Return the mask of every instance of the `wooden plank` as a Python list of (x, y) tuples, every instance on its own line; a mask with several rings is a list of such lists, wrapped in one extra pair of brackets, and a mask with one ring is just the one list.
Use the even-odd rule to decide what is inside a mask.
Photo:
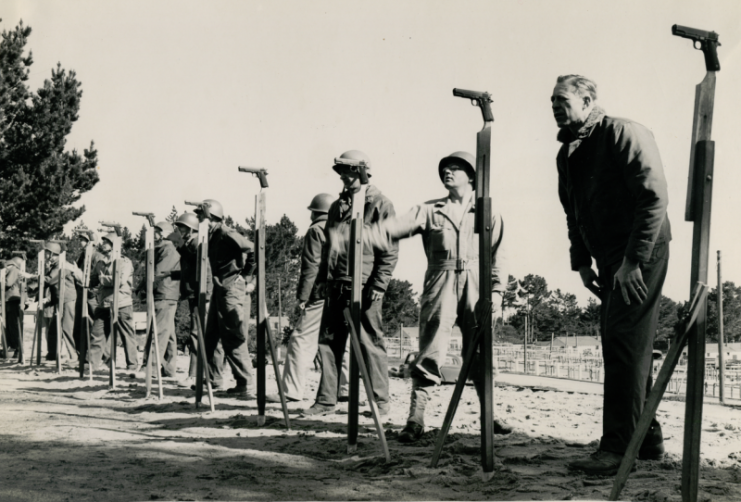
[(698, 193), (695, 189), (695, 183), (696, 146), (698, 141), (707, 141), (711, 140), (713, 114), (714, 108), (714, 99), (716, 83), (716, 72), (707, 72), (702, 82), (696, 86), (695, 101), (694, 106), (688, 184), (686, 201), (685, 218), (686, 221), (695, 221), (695, 211), (696, 205), (693, 201), (693, 197)]
[(256, 288), (257, 348), (257, 395), (258, 413), (257, 422), (261, 427), (265, 422), (266, 388), (266, 373), (265, 369), (266, 359), (266, 339), (267, 333), (265, 271), (265, 210), (266, 204), (265, 193), (261, 192), (256, 195), (255, 202), (255, 256), (257, 264), (257, 284)]
[(58, 255), (57, 265), (59, 269), (58, 284), (57, 283), (58, 303), (55, 316), (56, 324), (56, 365), (57, 373), (61, 375), (61, 357), (63, 338), (63, 327), (64, 305), (65, 283), (65, 277), (64, 277), (66, 257), (66, 252), (63, 252)]
[[(491, 312), (492, 286), (491, 260), (492, 224), (491, 198), (489, 196), (490, 169), (491, 122), (486, 122), (484, 127), (477, 135), (477, 181), (476, 190), (477, 202), (476, 206), (479, 228), (479, 304)], [(492, 369), (493, 365), (492, 332), (492, 316), (490, 315), (481, 320), (480, 361), (483, 371), (483, 395), (479, 396), (481, 408), (481, 454), (483, 473), (491, 473), (494, 469), (493, 404), (493, 386)]]
[(197, 325), (198, 349), (195, 404), (198, 409), (202, 401), (204, 378), (208, 392), (210, 408), (214, 411), (214, 403), (210, 377), (207, 360), (205, 341), (207, 322), (209, 250), (208, 246), (209, 226), (209, 220), (205, 219), (199, 223), (198, 234), (198, 252), (196, 270), (198, 281), (198, 312), (196, 317)]
[(110, 315), (111, 319), (110, 348), (110, 358), (109, 385), (111, 389), (115, 389), (116, 383), (116, 360), (117, 336), (119, 328), (118, 321), (118, 310), (120, 283), (120, 279), (119, 275), (121, 270), (120, 253), (121, 239), (117, 236), (113, 236), (111, 259), (113, 263), (112, 268), (112, 272), (114, 284), (113, 298)]
[(42, 348), (41, 348), (43, 341), (46, 337), (46, 330), (43, 305), (44, 307), (45, 295), (45, 256), (43, 248), (38, 255), (37, 262), (37, 266), (39, 277), (38, 283), (39, 287), (39, 300), (37, 304), (37, 337), (35, 342), (36, 346), (36, 355), (37, 365), (41, 365), (41, 356)]
[(5, 306), (6, 298), (6, 275), (7, 269), (0, 271), (0, 313), (1, 319), (0, 334), (2, 341), (3, 358), (6, 363), (8, 359), (8, 351), (9, 349), (7, 340), (6, 329), (7, 325), (6, 320), (6, 310)]
[[(704, 393), (706, 317), (706, 306), (701, 308), (696, 321), (689, 333), (688, 342), (688, 359), (682, 479), (683, 500), (695, 502), (698, 498), (699, 482), (702, 416)], [(692, 267), (690, 283), (693, 287), (698, 283), (708, 284), (709, 248), (713, 179), (714, 142), (704, 140), (697, 143), (696, 150), (694, 200), (695, 204), (693, 234)]]

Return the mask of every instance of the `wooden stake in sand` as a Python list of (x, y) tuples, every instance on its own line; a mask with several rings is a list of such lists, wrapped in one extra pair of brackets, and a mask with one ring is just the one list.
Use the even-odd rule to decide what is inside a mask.
[[(454, 96), (468, 99), (481, 109), (485, 125), (477, 134), (476, 187), (476, 215), (475, 230), (479, 235), (479, 325), (469, 333), (473, 340), (478, 340), (479, 356), (482, 367), (483, 381), (482, 395), (479, 396), (481, 405), (481, 453), (483, 474), (488, 477), (494, 470), (493, 421), (493, 380), (492, 376), (493, 360), (492, 338), (493, 322), (492, 315), (491, 244), (492, 240), (491, 229), (491, 199), (489, 195), (490, 171), (491, 128), (494, 118), (490, 107), (491, 99), (490, 93), (457, 89), (453, 89)], [(444, 423), (438, 438), (431, 466), (436, 466), (448, 431), (456, 410), (476, 352), (476, 343), (472, 343), (469, 347)]]
[(158, 398), (163, 400), (163, 390), (162, 377), (160, 371), (160, 350), (158, 340), (158, 332), (156, 320), (153, 289), (155, 268), (154, 257), (154, 213), (133, 212), (132, 214), (145, 217), (149, 223), (149, 227), (146, 228), (145, 233), (146, 268), (146, 297), (147, 319), (147, 340), (145, 344), (147, 348), (147, 352), (146, 356), (147, 366), (145, 374), (145, 383), (146, 389), (145, 398), (151, 397), (152, 375), (154, 372), (158, 382)]
[[(266, 194), (263, 189), (268, 188), (267, 175), (267, 169), (261, 168), (238, 167), (238, 171), (256, 175), (260, 182), (261, 190), (255, 197), (255, 256), (257, 267), (256, 303), (257, 331), (257, 381), (258, 425), (265, 425), (266, 389), (266, 340), (269, 344), (272, 360), (286, 428), (291, 429), (290, 420), (277, 357), (277, 352), (268, 321), (268, 313), (266, 305), (265, 268), (265, 256), (266, 226), (265, 222)], [(248, 318), (243, 321), (248, 323)]]
[[(639, 447), (646, 434), (672, 372), (678, 361), (679, 355), (686, 341), (688, 348), (688, 359), (682, 479), (682, 497), (685, 502), (697, 502), (699, 488), (700, 450), (705, 366), (706, 294), (701, 294), (708, 281), (709, 242), (714, 160), (714, 143), (711, 139), (716, 73), (720, 68), (716, 50), (719, 43), (717, 33), (674, 25), (671, 34), (692, 40), (696, 48), (703, 51), (707, 73), (702, 82), (696, 86), (696, 92), (685, 220), (693, 222), (693, 240), (690, 284), (692, 288), (694, 307), (686, 330), (672, 342), (672, 347), (662, 367), (656, 384), (650, 394), (616, 477), (610, 499), (617, 500), (626, 481)], [(663, 375), (667, 382), (659, 382)]]

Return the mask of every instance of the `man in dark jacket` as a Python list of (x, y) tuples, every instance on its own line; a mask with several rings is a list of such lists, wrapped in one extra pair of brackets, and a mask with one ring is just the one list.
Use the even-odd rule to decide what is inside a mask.
[[(160, 222), (155, 225), (154, 232), (154, 277), (153, 290), (155, 314), (155, 319), (158, 335), (158, 342), (161, 370), (162, 376), (170, 378), (175, 376), (177, 368), (177, 344), (175, 328), (175, 316), (180, 296), (180, 280), (172, 278), (173, 272), (180, 270), (180, 256), (171, 240), (175, 228), (168, 222)], [(150, 346), (146, 345), (144, 352), (144, 360), (141, 368), (146, 368), (148, 357), (150, 353)], [(146, 293), (146, 274), (136, 290)]]
[[(194, 385), (197, 373), (198, 343), (198, 334), (196, 320), (198, 313), (198, 299), (197, 295), (199, 278), (197, 274), (198, 266), (198, 218), (195, 214), (186, 212), (182, 214), (174, 224), (176, 231), (181, 235), (176, 249), (180, 255), (180, 271), (173, 273), (172, 278), (180, 278), (180, 297), (188, 301), (190, 317), (190, 336), (186, 342), (190, 355), (190, 360), (188, 377), (178, 384), (182, 387), (190, 387)], [(206, 308), (207, 313), (213, 287), (213, 282), (210, 265), (207, 261)], [(219, 342), (215, 350), (215, 363), (223, 365), (223, 350)]]
[(228, 227), (223, 223), (224, 213), (221, 205), (218, 201), (207, 199), (197, 213), (200, 220), (209, 219), (209, 258), (214, 284), (206, 327), (205, 340), (208, 364), (213, 386), (218, 389), (223, 383), (223, 377), (216, 350), (219, 340), (236, 382), (236, 387), (226, 390), (228, 394), (250, 398), (254, 398), (252, 391), (252, 371), (248, 348), (248, 333), (249, 311), (245, 316), (245, 305), (249, 304), (249, 293), (243, 271), (254, 269), (254, 246), (250, 241), (235, 230)]
[[(629, 120), (611, 117), (595, 104), (597, 94), (594, 82), (576, 74), (558, 77), (551, 100), (553, 113), (559, 129), (558, 140), (563, 144), (558, 152), (559, 196), (566, 214), (572, 270), (579, 272), (584, 285), (602, 299), (601, 328), (605, 372), (604, 389), (603, 433), (598, 451), (587, 458), (569, 464), (570, 468), (593, 474), (615, 474), (641, 414), (650, 385), (653, 343), (656, 330), (661, 291), (667, 270), (671, 232), (666, 210), (668, 203), (667, 187), (657, 146), (651, 132), (643, 126)], [(664, 449), (660, 426), (655, 418), (638, 454), (641, 459), (661, 459)], [(594, 258), (597, 272), (591, 267)]]
[[(345, 187), (339, 198), (330, 206), (325, 231), (326, 241), (323, 247), (322, 259), (316, 281), (321, 284), (326, 282), (326, 301), (321, 323), (319, 345), (322, 373), (315, 404), (303, 414), (319, 416), (334, 412), (338, 396), (338, 379), (349, 333), (343, 314), (344, 309), (350, 305), (352, 284), (352, 264), (349, 259), (349, 238), (352, 215), (351, 207), (353, 194), (360, 190), (359, 174), (348, 165), (342, 163), (342, 158), (351, 161), (364, 161), (370, 168), (370, 160), (364, 152), (352, 150), (342, 154), (333, 168), (339, 175)], [(385, 250), (374, 250), (368, 246), (364, 246), (362, 260), (362, 278), (363, 290), (360, 339), (374, 394), (380, 412), (383, 416), (389, 412), (388, 375), (388, 361), (383, 337), (382, 306), (383, 297), (398, 259), (398, 243)], [(364, 224), (373, 224), (395, 215), (393, 204), (374, 185), (368, 185), (364, 204)]]
[[(84, 276), (80, 281), (76, 281), (76, 289), (77, 299), (75, 307), (74, 339), (78, 347), (81, 346), (80, 342), (82, 331), (82, 322), (84, 321), (82, 300), (83, 284)], [(85, 249), (89, 242), (95, 242), (95, 234), (91, 229), (85, 232), (80, 231), (75, 234), (82, 246), (82, 250), (76, 262), (78, 269), (84, 273), (85, 261)], [(92, 288), (88, 288), (87, 302), (88, 316), (88, 333), (91, 333), (94, 319), (94, 313), (97, 307), (97, 290)], [(90, 267), (90, 274), (97, 264), (97, 262), (103, 257), (95, 247), (92, 252)]]
[[(290, 338), (285, 359), (283, 378), (283, 385), (287, 401), (302, 401), (307, 373), (317, 353), (320, 325), (325, 301), (316, 279), (319, 269), (325, 237), (324, 230), (330, 205), (335, 198), (329, 194), (322, 193), (315, 196), (308, 208), (311, 212), (311, 224), (304, 237), (300, 276), (297, 289), (297, 296), (300, 319)], [(267, 402), (281, 402), (278, 393), (266, 396)]]

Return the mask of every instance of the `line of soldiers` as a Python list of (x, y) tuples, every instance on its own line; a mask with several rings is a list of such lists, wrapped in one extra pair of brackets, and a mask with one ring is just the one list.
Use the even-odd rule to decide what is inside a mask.
[[(589, 473), (614, 474), (634, 430), (651, 383), (650, 364), (661, 290), (667, 269), (670, 229), (666, 211), (668, 198), (661, 160), (651, 131), (634, 122), (609, 116), (597, 105), (596, 83), (577, 74), (559, 77), (550, 99), (562, 146), (557, 157), (559, 197), (566, 214), (572, 269), (579, 272), (584, 285), (603, 300), (601, 324), (606, 377), (603, 434), (598, 452), (569, 466)], [(440, 160), (437, 171), (448, 195), (418, 205), (398, 217), (390, 200), (375, 185), (368, 185), (364, 205), (363, 292), (360, 343), (380, 415), (389, 414), (388, 366), (382, 316), (382, 301), (398, 258), (398, 240), (420, 234), (428, 262), (421, 299), (419, 354), (411, 368), (413, 382), (407, 422), (398, 439), (403, 442), (417, 442), (424, 430), (424, 418), (431, 387), (441, 382), (441, 370), (454, 324), (462, 327), (464, 352), (477, 325), (479, 238), (474, 231), (476, 163), (472, 154), (458, 151)], [(229, 363), (237, 385), (226, 393), (253, 398), (252, 374), (247, 349), (250, 294), (254, 289), (254, 244), (224, 224), (224, 209), (216, 200), (207, 200), (195, 214), (182, 214), (173, 227), (164, 222), (156, 225), (155, 306), (163, 375), (175, 375), (174, 315), (178, 298), (188, 298), (192, 321), (196, 314), (196, 237), (198, 222), (209, 221), (210, 305), (205, 333), (209, 378), (214, 389), (222, 388), (224, 361)], [(360, 173), (352, 167), (362, 161), (370, 172), (370, 158), (364, 153), (353, 149), (336, 158), (333, 167), (344, 186), (338, 198), (325, 194), (316, 195), (310, 206), (312, 223), (305, 237), (297, 297), (302, 314), (289, 345), (282, 385), (289, 400), (302, 400), (309, 366), (317, 353), (323, 370), (314, 403), (302, 412), (306, 417), (332, 414), (341, 396), (341, 377), (348, 348), (348, 327), (342, 313), (351, 301), (352, 279), (349, 246), (353, 196), (361, 187)], [(89, 359), (94, 369), (111, 358), (105, 341), (110, 334), (110, 308), (113, 281), (110, 257), (113, 237), (104, 235), (93, 265), (90, 286), (97, 289), (97, 299), (91, 296), (88, 305), (94, 319)], [(506, 287), (504, 223), (499, 213), (492, 211), (491, 224), (492, 318), (501, 317), (502, 297)], [(120, 272), (120, 322), (128, 369), (138, 368), (131, 319), (132, 265), (125, 257)], [(74, 347), (74, 301), (79, 298), (80, 268), (67, 268), (63, 336)], [(18, 317), (17, 261), (14, 257), (7, 268), (9, 333)], [(661, 427), (655, 419), (638, 457), (657, 460), (664, 455)], [(60, 279), (58, 264), (59, 245), (47, 243), (47, 278), (53, 303)], [(472, 379), (480, 396), (483, 384), (481, 366), (474, 360)], [(195, 376), (196, 334), (188, 341), (191, 353), (190, 380)], [(495, 421), (494, 432), (507, 434), (511, 429)], [(53, 324), (49, 340), (57, 336)]]

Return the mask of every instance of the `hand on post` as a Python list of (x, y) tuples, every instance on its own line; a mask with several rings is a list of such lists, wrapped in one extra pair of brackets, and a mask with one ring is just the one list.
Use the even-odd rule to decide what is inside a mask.
[(632, 296), (640, 305), (646, 300), (648, 291), (642, 277), (642, 273), (639, 263), (635, 262), (627, 257), (624, 257), (622, 264), (615, 274), (613, 282), (613, 289), (620, 286), (623, 299), (627, 305), (630, 305), (630, 300)]

